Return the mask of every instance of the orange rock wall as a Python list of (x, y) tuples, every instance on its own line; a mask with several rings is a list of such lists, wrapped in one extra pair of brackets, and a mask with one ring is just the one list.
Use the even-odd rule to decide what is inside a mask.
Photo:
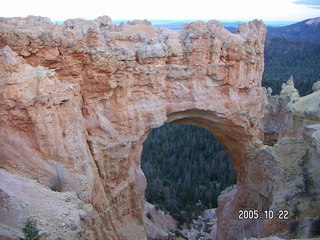
[(89, 236), (93, 239), (146, 239), (143, 224), (143, 211), (145, 179), (140, 167), (140, 159), (143, 143), (151, 129), (169, 122), (194, 124), (206, 128), (219, 140), (232, 156), (234, 165), (238, 173), (238, 185), (229, 197), (222, 201), (218, 210), (220, 239), (233, 239), (238, 230), (228, 237), (228, 222), (237, 221), (237, 211), (240, 207), (266, 207), (271, 200), (266, 195), (262, 206), (257, 203), (260, 195), (265, 195), (261, 177), (250, 164), (255, 159), (249, 153), (262, 144), (262, 130), (260, 122), (264, 115), (266, 99), (261, 84), (264, 61), (263, 55), (266, 26), (257, 20), (240, 25), (236, 34), (229, 33), (218, 21), (203, 22), (199, 21), (185, 25), (180, 31), (152, 27), (148, 21), (137, 21), (113, 25), (109, 17), (101, 17), (93, 21), (69, 20), (59, 25), (52, 24), (49, 19), (37, 17), (0, 19), (0, 136), (0, 164), (14, 173), (37, 179), (46, 186), (58, 165), (66, 171), (64, 191), (75, 191), (82, 201), (93, 206), (92, 217), (82, 221), (88, 234), (83, 234), (83, 239)]

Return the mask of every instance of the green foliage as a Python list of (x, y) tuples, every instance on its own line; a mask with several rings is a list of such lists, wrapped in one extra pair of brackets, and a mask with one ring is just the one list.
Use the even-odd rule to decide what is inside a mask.
[(175, 230), (175, 236), (178, 237), (182, 238), (183, 239), (189, 239), (185, 237), (180, 231), (181, 230)]
[(291, 75), (293, 75), (296, 89), (297, 88), (301, 96), (311, 93), (313, 83), (320, 80), (320, 44), (305, 42), (292, 42), (284, 38), (273, 38), (266, 41), (265, 48), (265, 69), (263, 74), (262, 85), (265, 87), (271, 87), (274, 94), (279, 94), (281, 90), (281, 85), (288, 80)]
[(320, 234), (320, 217), (319, 217), (315, 219), (312, 224), (312, 229), (311, 231), (313, 235), (315, 235), (319, 236)]
[(211, 225), (210, 225), (206, 223), (205, 222), (204, 232), (208, 234), (211, 232)]
[(295, 204), (292, 211), (292, 219), (295, 219), (299, 217), (301, 213), (300, 208), (299, 210), (298, 204)]
[(305, 192), (306, 194), (310, 194), (310, 190), (314, 185), (314, 181), (312, 177), (311, 177), (309, 172), (307, 168), (303, 168), (303, 176), (304, 186)]
[(289, 233), (290, 237), (295, 237), (297, 234), (298, 233), (299, 221), (295, 220), (291, 220), (293, 221), (290, 221), (289, 226)]
[(298, 188), (303, 190), (304, 193), (309, 195), (310, 193), (311, 188), (314, 186), (314, 181), (312, 177), (309, 172), (307, 165), (309, 161), (308, 152), (307, 150), (306, 153), (302, 158), (302, 160), (300, 164), (299, 164), (302, 169), (303, 184), (297, 186)]
[(223, 149), (219, 142), (215, 140), (211, 133), (201, 128), (189, 125), (177, 125), (169, 124), (153, 130), (144, 144), (142, 156), (142, 168), (147, 178), (146, 200), (157, 205), (162, 209), (169, 213), (182, 223), (189, 222), (194, 218), (201, 214), (204, 209), (217, 207), (217, 198), (222, 190), (236, 182), (236, 174), (232, 166), (231, 160), (229, 156)]
[(22, 230), (24, 234), (24, 240), (36, 240), (40, 239), (39, 232), (39, 230), (36, 225), (36, 220), (29, 218), (28, 218), (26, 222), (25, 221), (24, 226)]

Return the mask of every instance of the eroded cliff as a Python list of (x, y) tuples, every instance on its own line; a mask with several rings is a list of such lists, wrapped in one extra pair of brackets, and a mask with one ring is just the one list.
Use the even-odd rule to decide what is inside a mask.
[[(263, 146), (263, 129), (261, 122), (264, 116), (267, 97), (260, 83), (264, 66), (263, 59), (264, 41), (266, 29), (262, 22), (254, 21), (239, 26), (237, 34), (232, 34), (216, 21), (189, 23), (179, 31), (152, 27), (148, 21), (135, 21), (115, 26), (108, 17), (101, 17), (91, 22), (79, 19), (68, 20), (61, 24), (52, 24), (49, 19), (38, 17), (0, 19), (0, 135), (0, 165), (7, 170), (2, 171), (38, 180), (33, 187), (39, 191), (48, 191), (53, 179), (62, 178), (62, 192), (73, 192), (79, 202), (69, 207), (75, 216), (60, 226), (58, 225), (67, 218), (63, 212), (51, 215), (39, 210), (36, 206), (24, 211), (9, 223), (2, 220), (3, 236), (11, 239), (22, 234), (12, 229), (21, 229), (24, 220), (28, 215), (39, 219), (39, 228), (45, 229), (48, 217), (57, 230), (46, 231), (46, 239), (53, 239), (146, 239), (143, 222), (145, 178), (140, 168), (140, 160), (142, 145), (151, 129), (170, 122), (194, 124), (208, 129), (223, 145), (232, 157), (234, 166), (238, 173), (237, 187), (225, 192), (219, 199), (218, 218), (218, 239), (235, 239), (243, 229), (250, 229), (251, 222), (242, 221), (239, 226), (238, 210), (246, 208), (263, 210), (273, 206), (276, 182), (271, 181), (276, 171), (271, 171), (265, 159), (257, 154)], [(4, 186), (0, 186), (6, 201), (15, 206), (17, 197), (24, 192), (4, 193)], [(9, 216), (18, 214), (0, 201), (0, 210)], [(42, 194), (44, 203), (53, 197), (49, 194)], [(266, 223), (261, 228), (268, 234)], [(56, 192), (57, 198), (66, 194)], [(61, 205), (58, 201), (51, 201), (54, 210), (54, 203)], [(75, 220), (77, 227), (71, 224)]]

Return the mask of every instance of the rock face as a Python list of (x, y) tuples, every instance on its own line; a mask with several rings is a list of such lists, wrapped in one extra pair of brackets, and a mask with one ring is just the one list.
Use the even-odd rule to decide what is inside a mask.
[[(270, 191), (273, 199), (270, 209), (276, 212), (282, 209), (289, 209), (290, 217), (289, 221), (280, 224), (275, 220), (270, 219), (264, 222), (263, 235), (268, 236), (277, 232), (283, 237), (304, 238), (317, 236), (314, 230), (306, 231), (306, 222), (314, 221), (320, 214), (320, 144), (320, 92), (315, 89), (319, 82), (314, 84), (314, 92), (306, 96), (300, 97), (294, 86), (292, 77), (287, 83), (282, 86), (282, 90), (280, 96), (268, 96), (268, 103), (266, 115), (264, 120), (265, 132), (268, 136), (271, 132), (276, 133), (273, 137), (274, 142), (269, 142), (268, 146), (264, 146), (258, 149), (256, 158), (263, 160), (268, 167), (269, 174), (273, 174), (267, 178), (274, 182), (273, 187)], [(288, 229), (293, 229), (294, 222), (296, 226), (296, 231), (288, 231)]]
[(108, 17), (101, 17), (92, 22), (78, 19), (64, 21), (62, 25), (52, 24), (47, 18), (29, 17), (23, 18), (1, 19), (0, 31), (1, 65), (0, 115), (1, 153), (1, 164), (11, 172), (31, 178), (37, 178), (42, 185), (49, 185), (49, 179), (56, 175), (56, 165), (63, 170), (66, 178), (63, 190), (74, 190), (84, 203), (92, 204), (92, 221), (84, 222), (84, 228), (95, 233), (93, 239), (145, 239), (143, 224), (144, 218), (143, 212), (145, 179), (140, 167), (142, 144), (151, 130), (168, 122), (180, 122), (196, 124), (209, 130), (219, 139), (233, 157), (235, 167), (239, 173), (239, 185), (245, 184), (245, 170), (248, 152), (261, 142), (262, 132), (259, 123), (264, 114), (265, 96), (261, 87), (261, 77), (263, 69), (263, 52), (266, 29), (262, 22), (255, 21), (239, 26), (238, 34), (233, 34), (223, 28), (221, 23), (214, 21), (206, 23), (200, 21), (188, 24), (180, 31), (174, 31), (163, 28), (154, 29), (148, 21), (135, 21), (115, 26)]
[[(262, 22), (256, 21), (240, 25), (237, 34), (229, 33), (218, 21), (194, 22), (186, 25), (179, 31), (152, 27), (148, 21), (135, 21), (115, 26), (108, 17), (101, 17), (93, 21), (70, 19), (59, 25), (52, 24), (48, 18), (32, 17), (24, 18), (0, 18), (0, 164), (8, 172), (37, 180), (46, 190), (52, 185), (52, 179), (63, 178), (60, 184), (61, 192), (73, 191), (81, 203), (92, 207), (87, 209), (85, 218), (79, 215), (81, 230), (77, 236), (70, 235), (69, 239), (146, 239), (143, 223), (146, 218), (143, 213), (145, 180), (140, 164), (142, 145), (151, 129), (170, 122), (194, 124), (208, 129), (223, 145), (232, 157), (234, 166), (238, 173), (238, 186), (221, 196), (218, 211), (218, 239), (235, 239), (243, 229), (239, 227), (238, 210), (242, 208), (268, 209), (274, 203), (272, 187), (277, 184), (269, 180), (275, 172), (268, 169), (268, 162), (257, 158), (263, 146), (263, 129), (261, 124), (267, 100), (261, 85), (261, 79), (264, 66), (263, 55), (266, 28)], [(21, 211), (19, 219), (13, 218), (18, 227), (29, 213)], [(36, 208), (32, 214), (44, 220), (47, 215)], [(22, 199), (19, 192), (4, 191), (9, 197)], [(3, 234), (8, 240), (17, 237), (9, 231)], [(241, 222), (242, 226), (250, 230), (251, 222)], [(310, 142), (316, 130), (308, 129)], [(16, 211), (7, 210), (6, 216), (16, 215)], [(55, 234), (51, 227), (47, 232), (49, 237)], [(0, 217), (0, 225), (4, 225), (4, 220)], [(4, 206), (1, 198), (0, 206)]]
[(165, 239), (169, 239), (176, 235), (174, 233), (178, 228), (178, 221), (169, 215), (164, 213), (162, 210), (156, 208), (158, 207), (147, 202), (146, 201), (144, 212), (146, 217), (144, 221), (144, 225), (146, 234), (148, 239), (152, 240)]

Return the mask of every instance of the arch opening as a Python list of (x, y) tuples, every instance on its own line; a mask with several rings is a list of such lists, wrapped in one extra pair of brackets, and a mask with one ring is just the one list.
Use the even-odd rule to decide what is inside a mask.
[[(191, 125), (189, 124), (179, 124), (184, 119), (176, 119), (170, 123), (154, 129), (149, 134), (143, 145), (143, 149), (141, 157), (141, 167), (147, 179), (147, 187), (145, 193), (145, 200), (155, 205), (157, 209), (161, 209), (178, 220), (180, 225), (189, 226), (193, 219), (196, 219), (203, 214), (206, 209), (212, 209), (217, 207), (218, 202), (218, 197), (223, 190), (236, 183), (236, 173), (233, 167), (230, 156), (224, 149), (218, 140), (216, 140), (211, 132), (199, 126), (199, 123)], [(212, 230), (210, 226), (205, 229), (208, 233)], [(146, 217), (151, 217), (149, 212)], [(193, 119), (188, 120), (194, 123)]]
[[(144, 223), (144, 228), (147, 235), (146, 224), (148, 217), (145, 212), (146, 208), (144, 194), (145, 196), (146, 180), (141, 167), (141, 156), (143, 148), (143, 144), (153, 129), (160, 127), (166, 123), (177, 124), (188, 124), (197, 126), (205, 129), (218, 140), (232, 158), (232, 165), (237, 174), (237, 182), (235, 187), (227, 188), (220, 196), (218, 200), (218, 206), (215, 213), (216, 217), (217, 228), (214, 236), (220, 239), (222, 235), (232, 234), (231, 239), (236, 239), (237, 234), (239, 233), (237, 229), (231, 232), (224, 226), (238, 225), (237, 213), (238, 214), (239, 207), (247, 207), (247, 201), (250, 206), (255, 206), (257, 195), (260, 190), (254, 186), (257, 184), (250, 182), (250, 177), (246, 169), (249, 165), (254, 157), (250, 155), (250, 151), (255, 148), (255, 144), (259, 144), (259, 139), (255, 138), (258, 134), (260, 130), (246, 118), (240, 116), (226, 115), (225, 111), (220, 111), (221, 106), (209, 110), (204, 108), (194, 107), (172, 109), (169, 105), (163, 117), (154, 118), (154, 115), (147, 118), (147, 122), (141, 123), (145, 127), (131, 154), (134, 165), (136, 167), (135, 174), (136, 190), (142, 215), (139, 217)], [(240, 205), (237, 199), (241, 199)], [(251, 195), (247, 198), (250, 191)], [(247, 184), (250, 188), (245, 187)]]

